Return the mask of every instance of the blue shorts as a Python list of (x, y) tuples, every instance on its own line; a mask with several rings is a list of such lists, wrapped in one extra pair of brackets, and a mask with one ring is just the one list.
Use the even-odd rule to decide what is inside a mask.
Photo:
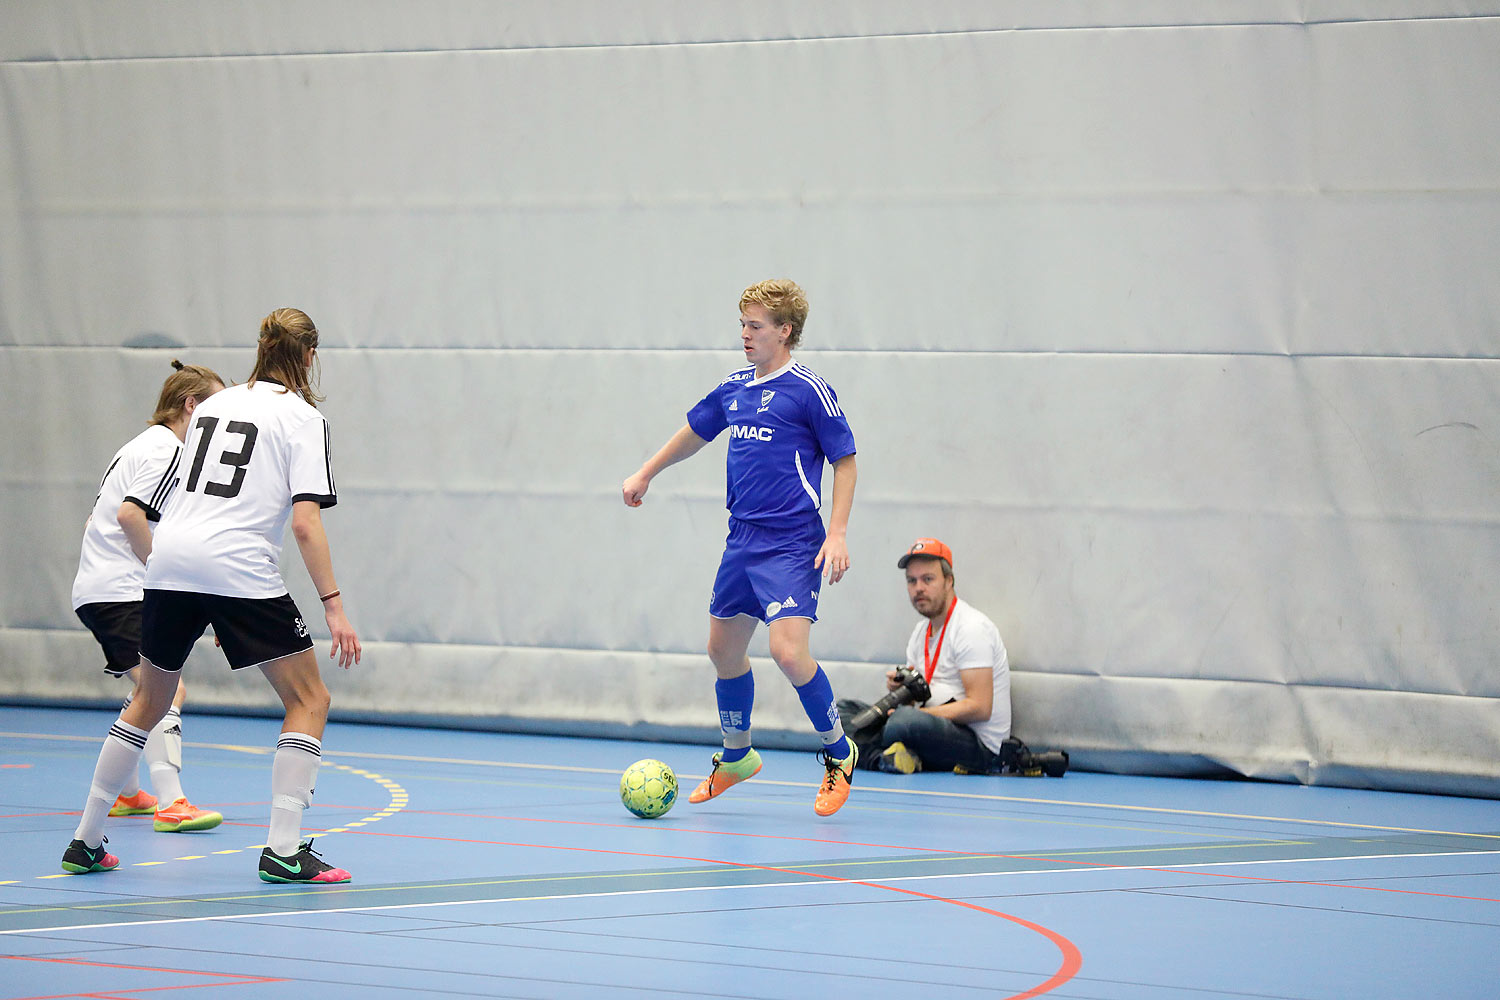
[(768, 623), (778, 618), (801, 617), (815, 622), (822, 576), (814, 561), (826, 538), (823, 522), (816, 517), (795, 525), (762, 525), (731, 518), (726, 546), (714, 584), (708, 613), (715, 618), (727, 619), (743, 613)]

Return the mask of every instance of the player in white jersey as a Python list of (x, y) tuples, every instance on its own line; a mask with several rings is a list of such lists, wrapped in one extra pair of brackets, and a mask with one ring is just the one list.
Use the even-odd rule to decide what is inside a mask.
[[(815, 812), (826, 817), (837, 811), (847, 799), (858, 752), (843, 732), (830, 682), (810, 653), (810, 634), (821, 590), (820, 573), (832, 584), (841, 579), (849, 564), (846, 536), (856, 478), (854, 439), (832, 387), (792, 357), (808, 313), (807, 297), (796, 283), (779, 278), (749, 286), (740, 298), (741, 340), (748, 366), (729, 375), (688, 413), (687, 423), (621, 487), (625, 504), (639, 507), (653, 478), (665, 468), (689, 457), (724, 430), (730, 431), (726, 471), (730, 531), (710, 602), (709, 656), (714, 665), (723, 750), (713, 756), (711, 773), (688, 797), (694, 804), (712, 798), (761, 770), (761, 758), (751, 745), (750, 720), (755, 688), (747, 651), (758, 621), (768, 622), (771, 655), (797, 692), (806, 713), (825, 746), (821, 754), (825, 775), (815, 799)], [(834, 469), (831, 510), (826, 532), (821, 517), (821, 475), (825, 459)]]
[(178, 674), (196, 640), (211, 624), (233, 670), (257, 665), (282, 700), (287, 713), (273, 759), (270, 827), (259, 868), (260, 879), (272, 882), (329, 883), (349, 881), (349, 872), (325, 863), (300, 836), (303, 811), (311, 802), (330, 699), (320, 676), (309, 632), (277, 569), (281, 538), (289, 518), (303, 561), (321, 597), (332, 641), (331, 654), (344, 669), (359, 661), (362, 647), (343, 610), (320, 510), (336, 503), (327, 423), (313, 405), (318, 399), (311, 380), (319, 332), (300, 310), (282, 308), (262, 321), (255, 366), (247, 384), (224, 390), (197, 408), (179, 466), (181, 483), (156, 532), (144, 584), (139, 695), (121, 714), (102, 747), (82, 819), (61, 863), (65, 871), (80, 872), (111, 870), (120, 862), (102, 848), (105, 812), (139, 755), (147, 733), (167, 710)]
[[(116, 452), (103, 478), (82, 542), (79, 564), (72, 591), (72, 607), (106, 653), (105, 672), (139, 682), (139, 650), (145, 564), (151, 550), (153, 529), (177, 484), (182, 441), (196, 406), (225, 386), (213, 370), (172, 361), (174, 373), (165, 380), (149, 427)], [(190, 804), (180, 782), (182, 734), (180, 713), (187, 693), (180, 678), (170, 709), (151, 730), (143, 750), (155, 794), (142, 790), (132, 770), (109, 812), (111, 816), (151, 815), (157, 832), (186, 832), (212, 829), (222, 823), (222, 814)]]

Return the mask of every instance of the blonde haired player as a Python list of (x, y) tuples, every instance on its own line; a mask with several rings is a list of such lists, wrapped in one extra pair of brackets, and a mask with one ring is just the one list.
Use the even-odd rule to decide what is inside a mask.
[[(129, 676), (137, 684), (125, 703), (127, 707), (139, 691), (139, 649), (145, 566), (152, 547), (153, 529), (177, 486), (182, 443), (196, 407), (225, 386), (213, 370), (172, 360), (173, 373), (165, 380), (148, 427), (116, 452), (104, 476), (84, 533), (72, 594), (74, 611), (105, 651), (105, 671), (115, 677)], [(180, 715), (187, 688), (179, 678), (173, 701), (162, 720), (151, 728), (143, 749), (155, 795), (141, 789), (133, 768), (108, 813), (112, 816), (151, 815), (157, 832), (184, 832), (210, 830), (222, 823), (222, 814), (191, 805), (180, 782), (182, 734)]]
[(314, 406), (318, 398), (311, 380), (319, 337), (312, 320), (302, 311), (283, 307), (261, 322), (255, 366), (247, 383), (224, 390), (198, 406), (183, 452), (180, 489), (158, 527), (143, 587), (140, 695), (122, 712), (103, 744), (80, 824), (62, 859), (65, 871), (110, 871), (120, 860), (102, 848), (105, 812), (138, 758), (147, 733), (166, 712), (181, 669), (195, 640), (212, 624), (232, 669), (257, 666), (284, 702), (285, 719), (272, 762), (270, 825), (259, 868), (262, 881), (331, 884), (349, 881), (350, 874), (323, 861), (300, 836), (302, 817), (315, 784), (330, 697), (321, 679), (309, 632), (276, 567), (288, 519), (305, 565), (320, 596), (332, 641), (331, 655), (345, 668), (360, 660), (359, 637), (345, 615), (320, 511), (336, 504), (327, 422)]
[[(762, 760), (751, 744), (750, 724), (754, 685), (747, 649), (759, 621), (768, 623), (771, 656), (793, 686), (824, 747), (820, 757), (826, 771), (813, 804), (817, 815), (830, 816), (846, 802), (858, 753), (842, 730), (831, 685), (810, 652), (810, 634), (821, 590), (820, 571), (831, 585), (841, 579), (849, 565), (846, 537), (856, 478), (854, 439), (833, 388), (792, 356), (809, 312), (806, 296), (795, 282), (778, 278), (749, 286), (740, 297), (741, 342), (748, 365), (732, 373), (688, 412), (686, 424), (621, 487), (625, 504), (640, 507), (652, 479), (667, 467), (688, 458), (725, 429), (730, 433), (726, 464), (729, 535), (710, 601), (709, 657), (714, 665), (723, 750), (713, 756), (711, 774), (688, 797), (695, 804), (714, 797), (759, 772)], [(825, 459), (835, 470), (827, 531), (822, 522), (821, 476)]]

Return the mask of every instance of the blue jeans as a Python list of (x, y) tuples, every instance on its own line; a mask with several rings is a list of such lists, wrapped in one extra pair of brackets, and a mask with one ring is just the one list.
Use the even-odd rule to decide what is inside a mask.
[[(931, 714), (909, 705), (897, 707), (887, 719), (882, 729), (869, 745), (865, 742), (866, 734), (860, 732), (861, 768), (876, 769), (880, 753), (896, 742), (900, 742), (923, 761), (923, 769), (927, 771), (950, 771), (957, 765), (976, 773), (986, 773), (998, 765), (997, 755), (984, 746), (972, 728)], [(845, 702), (844, 705), (863, 707), (862, 703)]]

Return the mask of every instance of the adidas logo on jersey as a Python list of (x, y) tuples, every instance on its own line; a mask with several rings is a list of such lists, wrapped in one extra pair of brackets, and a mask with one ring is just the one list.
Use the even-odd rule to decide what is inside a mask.
[(730, 411), (738, 411), (738, 403), (737, 399), (732, 401), (727, 408)]

